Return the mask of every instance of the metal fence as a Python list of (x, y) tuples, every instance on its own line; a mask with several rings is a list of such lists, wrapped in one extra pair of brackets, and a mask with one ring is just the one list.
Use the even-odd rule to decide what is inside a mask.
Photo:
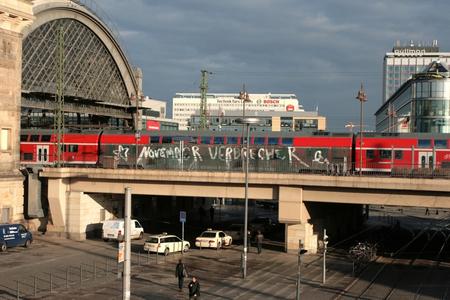
[[(8, 287), (10, 295), (14, 295), (16, 299), (38, 298), (61, 291), (73, 289), (79, 290), (83, 288), (89, 288), (100, 283), (120, 279), (122, 274), (123, 268), (122, 264), (118, 264), (116, 260), (106, 256), (103, 260), (95, 260), (90, 263), (81, 263), (78, 265), (61, 266), (61, 267), (45, 273), (41, 272), (34, 275), (21, 277), (22, 279), (15, 281), (15, 285)], [(132, 267), (170, 263), (176, 262), (182, 254), (177, 253), (168, 257), (148, 252), (139, 251), (132, 253), (131, 259)]]

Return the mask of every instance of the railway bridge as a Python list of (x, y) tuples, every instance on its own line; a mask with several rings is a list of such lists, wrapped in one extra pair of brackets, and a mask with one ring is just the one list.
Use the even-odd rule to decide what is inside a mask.
[[(436, 208), (450, 208), (450, 187), (448, 179), (404, 178), (356, 176), (332, 176), (308, 174), (256, 173), (249, 173), (249, 200), (276, 200), (279, 205), (279, 222), (285, 224), (285, 250), (297, 250), (299, 238), (303, 240), (306, 248), (313, 252), (317, 251), (317, 242), (320, 222), (327, 218), (320, 206), (328, 203), (345, 204), (348, 209), (334, 210), (331, 214), (335, 215), (332, 227), (349, 226), (348, 222), (355, 222), (362, 216), (362, 206), (367, 204), (405, 206)], [(100, 210), (111, 210), (110, 196), (115, 195), (123, 199), (124, 187), (131, 187), (133, 195), (205, 197), (215, 197), (244, 199), (244, 174), (240, 172), (220, 172), (198, 171), (83, 168), (45, 168), (39, 176), (48, 180), (48, 197), (51, 220), (49, 230), (64, 232), (71, 238), (80, 240), (84, 239), (91, 223), (99, 222)]]

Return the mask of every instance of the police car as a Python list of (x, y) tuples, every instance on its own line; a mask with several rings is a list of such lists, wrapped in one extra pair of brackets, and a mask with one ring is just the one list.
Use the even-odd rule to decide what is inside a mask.
[(33, 240), (32, 235), (22, 224), (0, 224), (0, 251), (4, 252), (9, 247), (21, 246), (28, 247), (30, 246)]
[(144, 251), (150, 252), (163, 253), (166, 257), (169, 253), (183, 251), (185, 252), (188, 251), (190, 247), (190, 243), (187, 241), (183, 241), (178, 237), (174, 235), (167, 235), (167, 233), (163, 233), (158, 235), (152, 235), (145, 241), (144, 246)]
[(196, 239), (195, 243), (196, 247), (203, 248), (203, 247), (208, 248), (220, 248), (224, 246), (230, 246), (232, 243), (232, 238), (231, 236), (226, 234), (225, 232), (217, 230), (207, 229), (206, 231), (202, 232), (202, 234), (198, 237)]

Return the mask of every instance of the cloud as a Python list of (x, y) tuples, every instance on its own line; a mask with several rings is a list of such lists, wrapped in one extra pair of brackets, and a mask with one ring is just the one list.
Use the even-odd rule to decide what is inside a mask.
[(140, 66), (144, 73), (144, 90), (147, 95), (170, 102), (175, 92), (198, 91), (200, 70), (205, 68), (213, 72), (209, 84), (210, 92), (237, 92), (244, 82), (252, 92), (295, 92), (306, 108), (312, 110), (318, 104), (321, 113), (329, 119), (329, 125), (332, 130), (343, 131), (346, 122), (359, 122), (359, 105), (354, 98), (361, 82), (365, 84), (369, 98), (365, 108), (367, 121), (374, 127), (374, 113), (381, 104), (383, 55), (391, 49), (396, 40), (407, 41), (411, 39), (426, 41), (439, 39), (443, 50), (450, 49), (449, 41), (444, 39), (450, 34), (445, 13), (436, 13), (450, 10), (450, 5), (447, 1), (391, 0), (362, 1), (358, 0), (325, 0), (317, 1), (295, 0), (230, 0), (224, 1), (186, 0), (96, 0), (97, 4), (109, 15), (116, 25), (133, 63)]

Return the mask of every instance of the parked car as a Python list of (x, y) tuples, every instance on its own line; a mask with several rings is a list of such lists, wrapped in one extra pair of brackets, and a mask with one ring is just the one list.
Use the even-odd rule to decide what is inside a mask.
[[(113, 240), (118, 240), (123, 239), (124, 231), (124, 219), (115, 219), (113, 220), (108, 220), (103, 222), (102, 229), (102, 237), (104, 241)], [(136, 220), (132, 219), (131, 222), (131, 239), (142, 239), (144, 234), (144, 230), (140, 223)]]
[(184, 252), (188, 251), (190, 247), (190, 243), (187, 241), (183, 241), (178, 237), (174, 235), (168, 235), (165, 233), (157, 235), (152, 235), (145, 241), (144, 246), (144, 251), (148, 252), (163, 253), (166, 257), (169, 253), (182, 251)]
[(262, 233), (267, 232), (272, 230), (276, 227), (277, 223), (275, 220), (269, 217), (258, 217), (250, 221), (250, 225), (249, 227), (252, 233), (254, 235), (257, 231), (261, 231)]
[(209, 230), (204, 231), (198, 238), (197, 236), (195, 243), (196, 247), (203, 248), (203, 247), (208, 248), (220, 248), (224, 246), (230, 246), (232, 243), (232, 237), (226, 234), (225, 232), (217, 230), (207, 229)]
[[(232, 237), (232, 240), (235, 241), (242, 241), (244, 238), (244, 224), (231, 224), (229, 228), (226, 231), (225, 229), (225, 233)], [(248, 239), (252, 238), (251, 237), (251, 232), (249, 228), (248, 229)]]
[(27, 230), (22, 224), (0, 224), (0, 251), (4, 252), (10, 247), (20, 246), (29, 247), (33, 240), (32, 233)]

